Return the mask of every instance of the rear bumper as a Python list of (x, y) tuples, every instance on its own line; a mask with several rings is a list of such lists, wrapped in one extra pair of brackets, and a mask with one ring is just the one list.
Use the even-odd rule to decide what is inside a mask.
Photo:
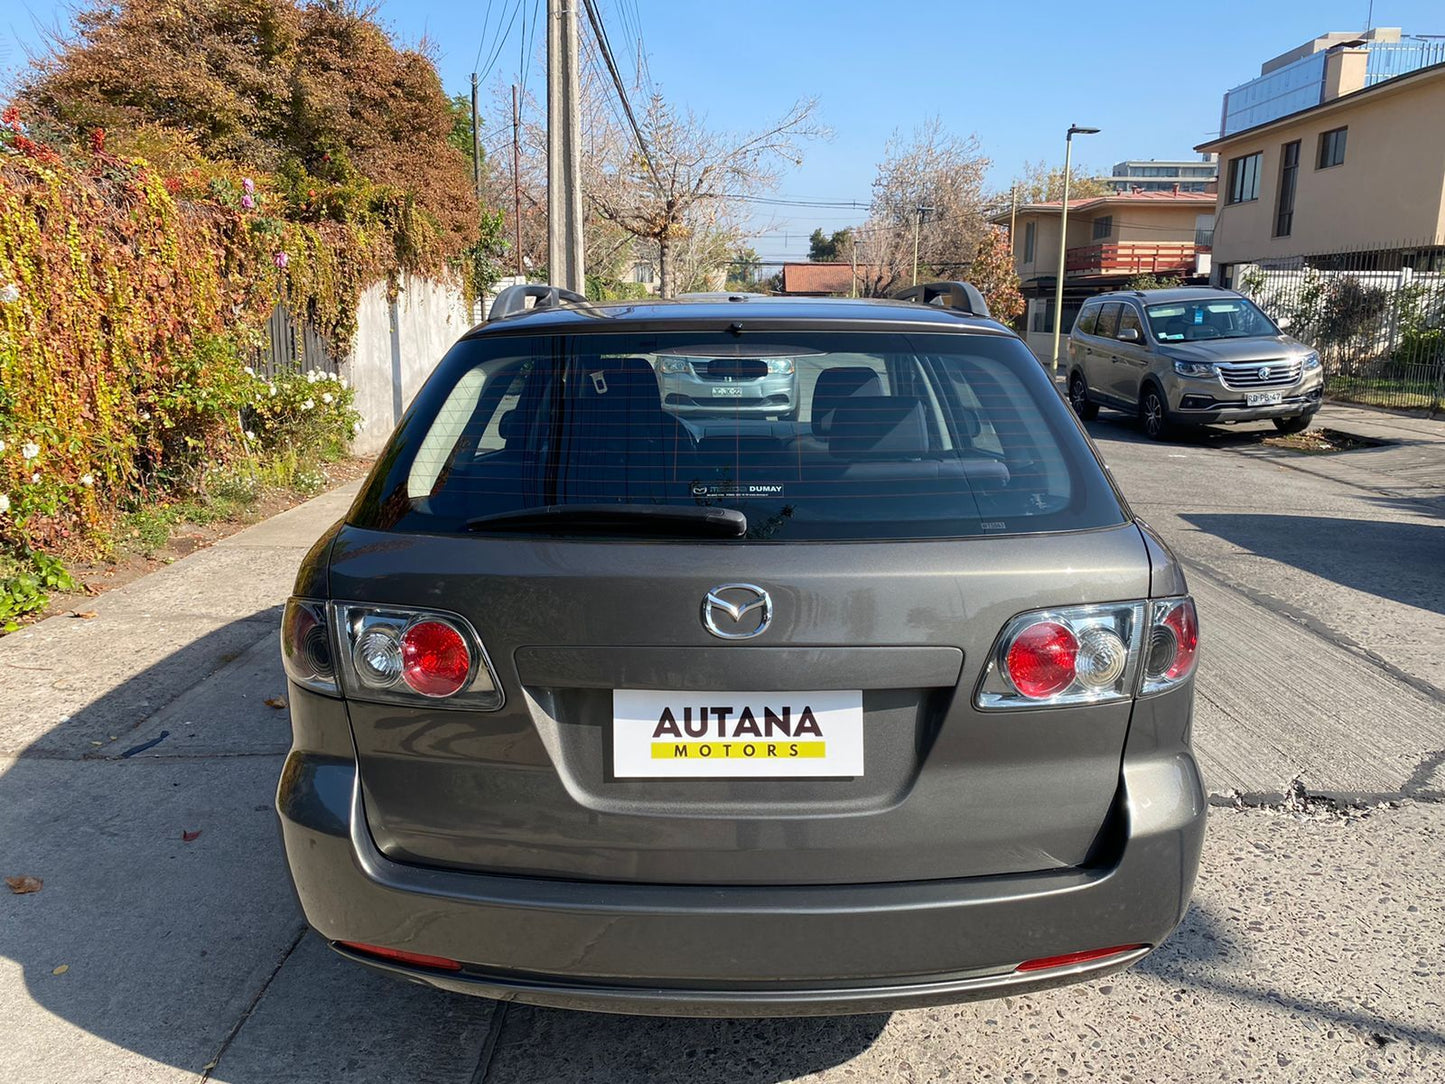
[[(306, 918), (322, 936), (463, 961), (460, 973), (386, 964), (338, 947), (345, 955), (414, 980), (455, 991), (574, 1009), (693, 1016), (761, 1016), (871, 1012), (1024, 993), (1104, 974), (1132, 963), (1166, 938), (1187, 909), (1202, 844), (1206, 804), (1195, 761), (1185, 752), (1124, 764), (1118, 813), (1100, 867), (1001, 877), (836, 886), (713, 886), (601, 883), (480, 874), (400, 864), (384, 857), (370, 839), (353, 761), (297, 750), (289, 756), (276, 800), (291, 873)], [(1014, 970), (1024, 960), (1133, 943), (1146, 947), (1096, 962), (1030, 973)]]

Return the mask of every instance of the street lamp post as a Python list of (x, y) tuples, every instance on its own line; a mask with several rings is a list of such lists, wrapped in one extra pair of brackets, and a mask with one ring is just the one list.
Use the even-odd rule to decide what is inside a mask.
[(1072, 137), (1076, 134), (1097, 134), (1101, 129), (1071, 125), (1066, 134), (1066, 153), (1063, 175), (1058, 266), (1055, 295), (1055, 318), (1054, 322), (1051, 372), (1056, 377), (1058, 372), (1063, 300), (1063, 288), (1066, 261), (1067, 219)]

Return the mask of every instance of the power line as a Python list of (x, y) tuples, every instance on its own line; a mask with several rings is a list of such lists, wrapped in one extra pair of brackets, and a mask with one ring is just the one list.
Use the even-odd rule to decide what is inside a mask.
[(590, 23), (617, 92), (620, 101), (647, 165), (660, 190), (664, 187), (644, 136), (634, 114), (609, 44), (593, 0), (584, 0), (584, 4)]
[[(522, 7), (524, 0), (517, 0), (513, 7), (511, 20), (507, 24), (505, 32), (499, 37), (495, 46), (489, 56), (484, 70), (479, 78), (479, 82), (484, 82), (495, 66), (507, 41), (509, 40), (518, 15)], [(499, 28), (502, 22), (499, 16)]]

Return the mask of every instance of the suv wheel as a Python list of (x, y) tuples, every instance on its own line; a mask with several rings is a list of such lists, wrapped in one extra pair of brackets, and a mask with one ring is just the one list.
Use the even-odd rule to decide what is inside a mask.
[(1157, 387), (1151, 384), (1145, 386), (1140, 405), (1140, 420), (1146, 434), (1150, 439), (1163, 441), (1170, 437), (1173, 427), (1169, 417), (1167, 405), (1162, 394)]
[(1068, 390), (1069, 401), (1076, 414), (1082, 419), (1089, 420), (1096, 418), (1099, 412), (1099, 405), (1091, 402), (1088, 397), (1086, 384), (1081, 374), (1076, 372), (1070, 378)]
[(1297, 416), (1276, 418), (1272, 419), (1275, 427), (1281, 434), (1296, 434), (1306, 431), (1313, 422), (1313, 413), (1306, 413)]

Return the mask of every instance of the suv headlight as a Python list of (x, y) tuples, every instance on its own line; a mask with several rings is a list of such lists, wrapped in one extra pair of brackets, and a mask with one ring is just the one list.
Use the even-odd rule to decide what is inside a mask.
[(768, 374), (792, 374), (794, 371), (794, 360), (790, 358), (776, 358), (767, 360)]
[(660, 367), (662, 372), (666, 374), (671, 374), (686, 373), (690, 371), (690, 362), (685, 358), (665, 358), (660, 359)]
[(1318, 369), (1322, 366), (1318, 352), (1311, 352), (1304, 357), (1302, 365), (1303, 371), (1307, 372)]
[(1213, 378), (1217, 371), (1215, 363), (1209, 362), (1199, 362), (1175, 360), (1173, 366), (1176, 374), (1188, 377)]

